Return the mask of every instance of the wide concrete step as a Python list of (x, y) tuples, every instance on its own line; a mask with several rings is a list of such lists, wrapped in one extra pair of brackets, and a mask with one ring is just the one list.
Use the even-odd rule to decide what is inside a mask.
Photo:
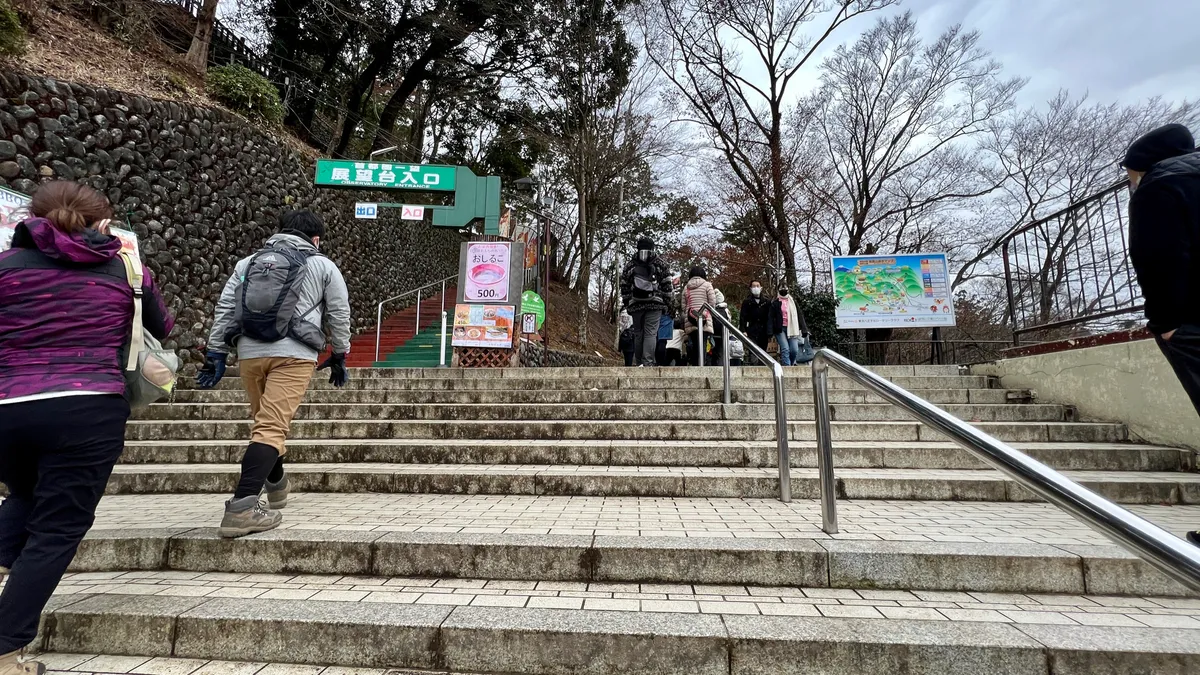
[[(421, 576), (471, 578), (821, 586), (1066, 593), (1180, 595), (1184, 589), (1060, 510), (1044, 503), (839, 500), (840, 533), (834, 539), (822, 532), (818, 502), (800, 499), (787, 504), (771, 499), (520, 496), (401, 494), (293, 494), (279, 530), (236, 540), (221, 540), (215, 534), (228, 494), (109, 496), (101, 500), (96, 523), (73, 562), (77, 571), (136, 569), (214, 572)], [(1200, 520), (1199, 506), (1130, 505), (1128, 509), (1180, 536)]]
[[(380, 439), (607, 440), (701, 440), (764, 441), (776, 439), (775, 421), (771, 420), (745, 421), (709, 420), (603, 421), (567, 420), (556, 421), (490, 420), (428, 420), (416, 421), (376, 420), (299, 420), (292, 423), (290, 439)], [(1003, 441), (1022, 442), (1118, 442), (1127, 440), (1127, 429), (1121, 424), (1050, 422), (982, 422), (974, 426)], [(126, 426), (126, 440), (142, 441), (181, 440), (244, 440), (249, 437), (251, 421), (209, 421), (201, 424), (193, 421), (135, 420)], [(832, 422), (831, 431), (834, 441), (941, 441), (948, 440), (936, 431), (914, 422), (842, 422)], [(815, 426), (811, 421), (789, 422), (789, 436), (795, 440), (815, 440)]]
[[(289, 464), (292, 489), (301, 492), (366, 493), (419, 493), (517, 495), (771, 498), (779, 494), (778, 472), (773, 468), (532, 465), (487, 465), (358, 463), (354, 464)], [(991, 501), (1038, 501), (1038, 496), (997, 472), (990, 470), (844, 469), (835, 472), (839, 499)], [(107, 494), (184, 494), (234, 492), (241, 468), (233, 464), (142, 464), (117, 466), (107, 486)], [(1070, 478), (1115, 502), (1138, 504), (1200, 504), (1200, 474), (1179, 472), (1065, 472)], [(816, 469), (794, 469), (790, 477), (793, 497), (812, 500), (820, 496)]]
[[(1183, 597), (1196, 595), (1117, 547), (1031, 544), (981, 544), (798, 539), (544, 535), (387, 532), (283, 529), (233, 540), (218, 537), (215, 528), (177, 529), (94, 531), (84, 541), (70, 569), (83, 574), (65, 580), (62, 595), (113, 591), (115, 579), (122, 578), (129, 594), (146, 589), (131, 585), (142, 579), (237, 581), (224, 575), (269, 575), (318, 574), (336, 577), (388, 577), (550, 581), (578, 583), (627, 583), (740, 585), (851, 589), (855, 588), (1002, 593), (1114, 594)], [(182, 583), (164, 593), (185, 593)]]
[[(871, 606), (798, 603), (743, 603), (740, 614), (734, 601), (727, 613), (695, 611), (645, 611), (639, 598), (545, 596), (533, 607), (452, 604), (476, 595), (423, 593), (410, 603), (394, 601), (404, 594), (378, 590), (374, 600), (349, 601), (363, 592), (329, 590), (321, 600), (147, 596), (104, 593), (63, 598), (48, 611), (42, 648), (60, 652), (98, 652), (195, 659), (229, 659), (372, 668), (403, 668), (452, 673), (708, 675), (831, 673), (866, 675), (981, 673), (1000, 675), (1109, 675), (1120, 673), (1183, 674), (1200, 668), (1200, 630), (1153, 628), (1132, 619), (1134, 626), (1103, 626), (1049, 623), (1051, 611), (1039, 617), (1035, 610), (1008, 610), (1027, 622), (1030, 614), (1042, 622), (968, 623), (945, 620), (887, 619)], [(773, 616), (758, 614), (758, 604), (796, 605)]]
[[(305, 403), (313, 404), (549, 404), (588, 403), (632, 404), (679, 403), (718, 403), (722, 401), (722, 390), (718, 389), (520, 389), (442, 390), (396, 389), (375, 390), (359, 389), (317, 389), (306, 392)], [(998, 404), (1026, 402), (1028, 393), (1014, 390), (953, 388), (916, 390), (912, 393), (934, 404)], [(197, 403), (247, 403), (246, 393), (239, 389), (183, 390), (176, 393), (172, 404)], [(834, 389), (830, 393), (831, 403), (883, 403), (884, 399), (864, 390)], [(731, 391), (733, 403), (774, 403), (773, 391), (768, 388), (752, 389), (742, 388)], [(786, 391), (785, 400), (791, 404), (812, 403), (812, 388)], [(152, 407), (171, 405), (163, 403)]]
[[(719, 389), (723, 387), (723, 379), (719, 372), (707, 375), (694, 368), (679, 368), (687, 374), (677, 377), (630, 377), (626, 375), (602, 375), (586, 374), (570, 377), (443, 377), (413, 378), (376, 376), (357, 378), (353, 376), (341, 390), (419, 390), (424, 391), (531, 390), (624, 389)], [(897, 376), (888, 379), (907, 390), (960, 388), (975, 389), (991, 388), (989, 378), (984, 376)], [(773, 387), (773, 380), (764, 371), (735, 378), (730, 385), (736, 388), (764, 389)], [(793, 374), (789, 371), (784, 383), (786, 391), (812, 390), (812, 381), (805, 368), (802, 374)], [(844, 377), (834, 377), (829, 380), (830, 389), (863, 389), (856, 382)], [(310, 389), (338, 389), (329, 383), (327, 373), (318, 373), (310, 383)], [(235, 375), (227, 375), (215, 390), (236, 390), (242, 387), (240, 380)], [(373, 374), (389, 368), (363, 370)], [(623, 373), (637, 372), (643, 369), (625, 369)], [(190, 382), (185, 381), (185, 388), (194, 388)], [(433, 367), (427, 371), (440, 371)]]
[[(695, 467), (732, 466), (778, 466), (777, 444), (773, 441), (743, 442), (719, 441), (571, 441), (545, 440), (513, 442), (489, 440), (332, 440), (288, 442), (288, 461), (308, 464), (369, 462), (433, 464), (513, 464), (690, 466)], [(1017, 443), (1016, 448), (1058, 470), (1143, 471), (1176, 471), (1193, 469), (1194, 454), (1190, 450), (1124, 443)], [(873, 442), (839, 442), (835, 449), (835, 466), (853, 468), (961, 469), (980, 469), (988, 466), (958, 445), (946, 442)], [(207, 464), (240, 463), (246, 442), (204, 441), (127, 441), (120, 462), (126, 464)], [(816, 442), (792, 440), (789, 447), (792, 467), (816, 467)]]
[[(656, 403), (437, 404), (312, 403), (300, 405), (296, 419), (301, 420), (563, 420), (775, 420), (775, 406), (768, 404)], [(949, 404), (941, 407), (950, 414), (969, 421), (1004, 422), (1051, 422), (1064, 420), (1064, 409), (1061, 405)], [(171, 420), (220, 421), (245, 419), (248, 415), (247, 405), (242, 403), (207, 403), (196, 404), (155, 405), (136, 412), (132, 418), (142, 420)], [(831, 405), (831, 418), (836, 421), (895, 421), (912, 419), (903, 409), (886, 403), (874, 404), (839, 403)], [(788, 418), (797, 421), (814, 419), (815, 411), (813, 405), (794, 404), (786, 406)]]

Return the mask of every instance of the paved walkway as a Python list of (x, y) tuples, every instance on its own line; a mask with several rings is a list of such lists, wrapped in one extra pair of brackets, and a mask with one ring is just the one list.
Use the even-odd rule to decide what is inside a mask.
[(116, 572), (67, 574), (57, 594), (103, 594), (308, 601), (502, 607), (583, 610), (827, 617), (838, 618), (944, 620), (1000, 623), (1079, 625), (1200, 629), (1200, 599), (929, 591), (916, 591), (714, 585), (512, 581), (308, 575), (240, 574), (165, 571), (157, 572)]
[[(513, 496), (470, 496), (431, 494), (294, 494), (287, 507), (282, 528), (297, 530), (407, 532), (829, 539), (821, 530), (819, 504), (814, 500), (798, 500), (788, 504), (768, 499)], [(949, 502), (855, 500), (839, 502), (839, 539), (957, 542), (1072, 544), (1106, 544), (1107, 539), (1053, 506), (1042, 503)], [(99, 507), (95, 530), (217, 527), (226, 495), (105, 496)], [(1132, 506), (1127, 508), (1178, 535), (1200, 526), (1200, 506)]]

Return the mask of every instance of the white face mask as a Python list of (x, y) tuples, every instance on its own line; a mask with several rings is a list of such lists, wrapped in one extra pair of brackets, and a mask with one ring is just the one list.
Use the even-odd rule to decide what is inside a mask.
[(762, 290), (761, 287), (759, 287), (755, 286), (750, 289), (753, 296), (757, 297), (760, 296)]

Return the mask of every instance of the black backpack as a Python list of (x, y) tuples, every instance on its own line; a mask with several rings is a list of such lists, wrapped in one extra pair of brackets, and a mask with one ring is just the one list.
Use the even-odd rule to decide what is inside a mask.
[(657, 289), (657, 283), (655, 282), (653, 270), (649, 263), (639, 261), (635, 263), (632, 290), (633, 297), (639, 299), (647, 299), (653, 297)]
[(261, 342), (274, 342), (290, 337), (318, 351), (324, 350), (325, 337), (320, 327), (302, 320), (319, 306), (317, 304), (302, 316), (295, 315), (302, 283), (309, 273), (308, 260), (319, 253), (285, 246), (268, 246), (255, 253), (249, 260), (244, 273), (234, 291), (236, 304), (234, 320), (225, 337), (227, 345), (235, 345), (238, 337), (245, 336)]

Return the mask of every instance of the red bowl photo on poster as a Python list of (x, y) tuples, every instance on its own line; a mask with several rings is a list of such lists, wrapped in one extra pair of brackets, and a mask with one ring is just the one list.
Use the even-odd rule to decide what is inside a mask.
[(480, 286), (492, 286), (500, 283), (504, 281), (506, 276), (506, 271), (502, 266), (491, 263), (487, 263), (473, 266), (469, 273), (471, 280), (476, 284)]

